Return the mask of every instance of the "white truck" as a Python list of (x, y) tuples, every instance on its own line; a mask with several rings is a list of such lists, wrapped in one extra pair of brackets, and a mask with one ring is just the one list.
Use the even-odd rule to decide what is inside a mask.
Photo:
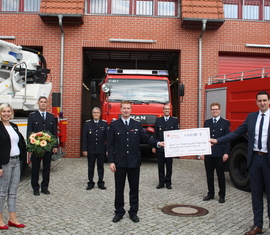
[[(33, 49), (20, 46), (1, 40), (0, 41), (0, 104), (5, 103), (9, 103), (13, 108), (15, 112), (15, 118), (11, 121), (18, 125), (21, 133), (26, 137), (27, 121), (28, 111), (33, 111), (38, 109), (37, 102), (39, 97), (42, 96), (49, 97), (52, 87), (52, 83), (47, 81), (47, 77), (50, 71), (46, 66), (46, 61), (41, 53)], [(30, 160), (28, 155), (28, 158), (23, 160), (22, 165), (29, 163)], [(20, 114), (24, 114), (23, 117), (20, 117)]]

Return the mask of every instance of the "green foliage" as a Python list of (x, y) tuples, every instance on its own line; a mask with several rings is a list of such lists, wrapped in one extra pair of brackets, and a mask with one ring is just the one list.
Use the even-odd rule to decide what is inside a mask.
[(32, 153), (36, 155), (36, 156), (43, 157), (46, 151), (51, 151), (54, 146), (55, 146), (57, 142), (57, 138), (50, 133), (48, 132), (39, 132), (37, 133), (32, 133), (29, 137), (28, 143), (26, 149), (27, 147), (27, 151)]

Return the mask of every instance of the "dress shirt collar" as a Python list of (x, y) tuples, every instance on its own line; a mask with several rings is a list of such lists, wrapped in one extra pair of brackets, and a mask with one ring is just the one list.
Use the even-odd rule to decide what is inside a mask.
[(127, 125), (129, 125), (130, 121), (130, 118), (126, 119), (124, 119), (121, 117), (122, 120), (125, 125), (125, 121), (127, 121)]
[(219, 121), (220, 117), (219, 115), (218, 117), (214, 118), (214, 116), (212, 119), (213, 123), (215, 118), (217, 122)]

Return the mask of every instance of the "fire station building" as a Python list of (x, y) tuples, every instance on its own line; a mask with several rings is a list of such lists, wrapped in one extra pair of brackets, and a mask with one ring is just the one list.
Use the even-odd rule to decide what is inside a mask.
[[(53, 92), (61, 92), (61, 111), (68, 121), (67, 130), (66, 157), (81, 157), (81, 129), (85, 120), (91, 118), (92, 107), (99, 106), (99, 98), (91, 95), (91, 82), (96, 80), (98, 85), (104, 75), (104, 68), (149, 69), (169, 70), (172, 93), (173, 115), (179, 117), (181, 129), (200, 127), (204, 119), (204, 86), (208, 81), (208, 77), (220, 74), (225, 74), (266, 67), (270, 67), (270, 0), (171, 0), (13, 0), (0, 0), (0, 11), (1, 29), (0, 38), (14, 44), (41, 50), (47, 62), (47, 67), (52, 70), (47, 80), (53, 83)], [(185, 93), (183, 102), (179, 102), (178, 87), (173, 85), (181, 82), (185, 85)]]

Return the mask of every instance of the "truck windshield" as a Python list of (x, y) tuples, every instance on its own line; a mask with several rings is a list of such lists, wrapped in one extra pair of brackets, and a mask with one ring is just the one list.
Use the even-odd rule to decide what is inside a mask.
[(111, 90), (109, 98), (109, 101), (114, 102), (118, 102), (122, 100), (129, 100), (135, 103), (169, 103), (169, 88), (167, 80), (156, 80), (144, 79), (146, 80), (138, 79), (109, 79), (108, 82), (111, 86)]

